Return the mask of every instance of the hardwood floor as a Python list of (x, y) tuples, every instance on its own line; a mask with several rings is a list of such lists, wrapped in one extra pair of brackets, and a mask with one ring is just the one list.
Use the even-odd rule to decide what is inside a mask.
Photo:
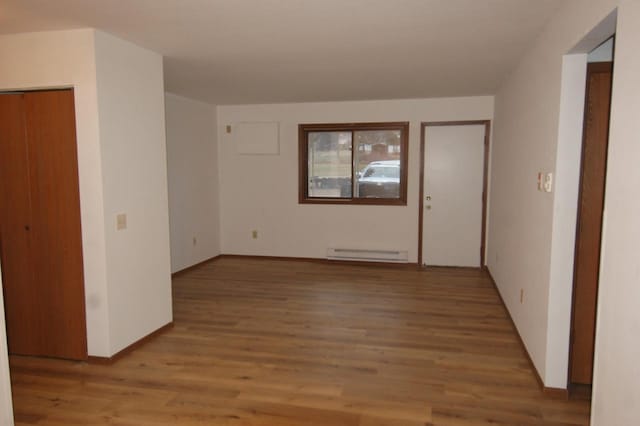
[(16, 424), (167, 425), (335, 426), (504, 425), (588, 425), (589, 401), (559, 401), (543, 396), (498, 296), (485, 273), (469, 269), (406, 270), (379, 266), (332, 265), (317, 263), (251, 259), (223, 258), (190, 271), (174, 279), (174, 327), (110, 366), (24, 357), (10, 357)]

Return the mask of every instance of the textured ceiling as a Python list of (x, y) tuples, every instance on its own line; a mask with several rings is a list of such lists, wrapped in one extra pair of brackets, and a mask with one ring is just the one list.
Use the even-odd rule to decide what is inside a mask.
[(385, 99), (478, 95), (492, 94), (551, 16), (563, 4), (561, 0), (56, 0), (3, 0), (0, 6), (0, 33), (8, 33), (94, 27), (160, 53), (164, 55), (166, 88), (171, 92), (217, 104)]

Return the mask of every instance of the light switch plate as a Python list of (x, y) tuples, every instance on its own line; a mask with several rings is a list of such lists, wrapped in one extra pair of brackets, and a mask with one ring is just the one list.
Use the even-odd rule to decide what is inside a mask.
[(127, 218), (126, 214), (122, 213), (123, 214), (118, 214), (116, 217), (116, 229), (118, 230), (122, 230), (127, 228)]
[(552, 192), (553, 177), (553, 173), (549, 172), (544, 175), (544, 182), (543, 187), (544, 191), (548, 193)]
[(543, 187), (544, 173), (542, 172), (538, 172), (537, 179), (537, 187), (538, 191), (543, 191)]

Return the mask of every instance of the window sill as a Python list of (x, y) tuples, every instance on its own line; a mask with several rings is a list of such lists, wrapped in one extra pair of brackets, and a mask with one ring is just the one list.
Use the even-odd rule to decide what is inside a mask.
[(369, 199), (365, 198), (359, 199), (324, 198), (323, 198), (299, 198), (299, 204), (313, 204), (318, 205), (318, 204), (341, 205), (358, 205), (381, 206), (406, 206), (408, 202), (404, 199)]

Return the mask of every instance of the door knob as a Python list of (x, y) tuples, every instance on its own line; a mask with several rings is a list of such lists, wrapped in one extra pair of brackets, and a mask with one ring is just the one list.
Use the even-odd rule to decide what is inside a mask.
[(429, 195), (425, 197), (426, 201), (431, 201), (431, 195), (430, 197)]
[(424, 208), (427, 210), (431, 210), (431, 205), (428, 205)]

